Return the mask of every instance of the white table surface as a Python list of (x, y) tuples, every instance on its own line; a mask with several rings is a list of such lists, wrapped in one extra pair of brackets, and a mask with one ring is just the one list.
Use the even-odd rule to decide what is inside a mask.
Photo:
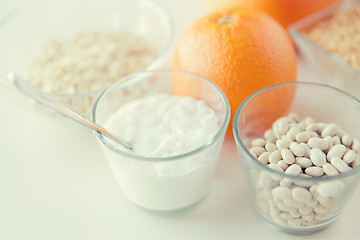
[[(225, 142), (219, 162), (212, 191), (203, 201), (187, 211), (174, 215), (158, 215), (145, 212), (134, 206), (123, 196), (116, 183), (91, 131), (65, 118), (49, 115), (28, 105), (28, 99), (10, 87), (0, 85), (0, 240), (29, 240), (122, 239), (159, 239), (176, 240), (207, 239), (299, 239), (299, 237), (288, 235), (268, 227), (256, 217), (249, 207), (242, 171), (233, 140), (228, 138)], [(360, 191), (359, 186), (339, 220), (329, 228), (305, 239), (360, 239)], [(192, 22), (204, 13), (201, 0), (171, 1), (162, 0), (175, 17), (176, 37)], [(310, 81), (318, 76), (299, 58), (299, 80)], [(24, 0), (0, 0), (0, 18)]]

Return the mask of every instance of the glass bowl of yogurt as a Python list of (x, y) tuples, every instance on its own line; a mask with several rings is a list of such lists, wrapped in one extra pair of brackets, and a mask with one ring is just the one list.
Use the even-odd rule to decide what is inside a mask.
[(121, 147), (99, 133), (95, 133), (99, 143), (115, 178), (124, 195), (134, 204), (148, 210), (159, 211), (170, 211), (182, 209), (191, 206), (206, 196), (211, 188), (215, 170), (230, 117), (230, 107), (227, 99), (223, 92), (211, 81), (199, 75), (179, 70), (158, 70), (154, 71), (145, 71), (132, 74), (121, 79), (106, 89), (100, 96), (94, 105), (91, 117), (97, 123), (102, 125), (107, 129), (130, 144), (133, 149), (129, 150)]
[[(360, 127), (358, 119), (360, 118), (360, 102), (352, 96), (336, 88), (318, 83), (300, 82), (290, 82), (270, 86), (255, 92), (242, 103), (236, 112), (233, 123), (233, 130), (240, 159), (242, 163), (252, 205), (256, 212), (265, 222), (278, 229), (285, 232), (298, 235), (315, 233), (330, 226), (340, 215), (357, 186), (360, 178), (360, 169), (359, 165), (360, 155)], [(277, 115), (279, 102), (284, 100), (278, 97), (266, 108), (257, 108), (253, 106), (262, 106), (281, 93), (294, 93), (286, 112)], [(273, 118), (268, 127), (263, 127), (269, 118)], [(254, 131), (254, 129), (263, 129), (263, 131)]]

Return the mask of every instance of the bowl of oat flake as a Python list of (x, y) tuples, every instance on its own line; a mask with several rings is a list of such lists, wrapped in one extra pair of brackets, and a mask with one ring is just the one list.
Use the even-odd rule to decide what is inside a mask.
[(4, 79), (9, 71), (14, 71), (24, 79), (45, 92), (49, 93), (59, 101), (84, 115), (88, 116), (95, 100), (106, 87), (120, 78), (131, 73), (143, 70), (163, 67), (173, 37), (171, 17), (166, 9), (161, 5), (150, 0), (136, 0), (132, 1), (120, 0), (96, 0), (92, 1), (78, 0), (58, 0), (54, 1), (34, 0), (19, 7), (12, 13), (2, 20), (0, 27), (0, 76)]

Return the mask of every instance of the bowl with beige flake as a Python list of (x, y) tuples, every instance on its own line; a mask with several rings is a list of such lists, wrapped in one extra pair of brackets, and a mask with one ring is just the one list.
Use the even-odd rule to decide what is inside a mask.
[[(343, 91), (328, 85), (312, 82), (290, 82), (273, 85), (262, 89), (249, 96), (240, 106), (235, 115), (233, 123), (233, 130), (240, 159), (242, 163), (251, 203), (256, 213), (269, 225), (287, 233), (298, 235), (312, 234), (328, 227), (339, 217), (356, 188), (360, 179), (360, 124), (358, 120), (360, 116), (360, 102), (354, 97)], [(274, 93), (280, 92), (294, 92), (294, 96), (288, 111), (280, 114), (276, 101), (266, 109), (253, 107), (271, 100)], [(265, 129), (262, 131), (254, 131), (254, 129)], [(272, 125), (264, 127), (267, 122)]]
[(358, 47), (360, 44), (360, 0), (351, 0), (349, 1), (341, 1), (317, 12), (293, 24), (289, 27), (289, 31), (297, 46), (300, 52), (308, 63), (313, 67), (315, 71), (319, 72), (321, 77), (314, 81), (322, 82), (336, 87), (348, 92), (356, 97), (360, 97), (360, 48)]
[[(19, 7), (12, 13), (1, 21), (0, 28), (0, 77), (6, 79), (8, 71), (13, 71), (35, 86), (52, 95), (64, 104), (85, 115), (89, 116), (93, 103), (102, 91), (112, 83), (128, 74), (146, 69), (150, 69), (166, 67), (165, 63), (167, 59), (173, 36), (173, 29), (171, 16), (163, 6), (151, 0), (136, 0), (132, 1), (120, 0), (95, 0), (91, 1), (79, 0), (57, 0), (53, 1), (39, 0), (33, 0)], [(131, 91), (138, 91), (133, 89), (125, 94), (131, 95)]]

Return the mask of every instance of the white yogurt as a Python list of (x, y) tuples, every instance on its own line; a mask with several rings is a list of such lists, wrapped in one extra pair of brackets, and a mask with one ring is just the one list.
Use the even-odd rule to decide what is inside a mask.
[[(202, 101), (189, 97), (164, 94), (157, 94), (130, 102), (123, 105), (113, 114), (109, 118), (104, 127), (110, 130), (130, 143), (134, 148), (133, 152), (137, 157), (127, 157), (117, 153), (102, 145), (114, 175), (124, 194), (134, 203), (145, 208), (156, 210), (172, 210), (185, 207), (201, 199), (210, 189), (216, 164), (223, 140), (219, 139), (216, 143), (202, 151), (180, 159), (167, 161), (164, 157), (178, 156), (196, 149), (211, 141), (218, 131), (221, 124), (213, 110)], [(152, 157), (154, 161), (140, 159), (141, 156)]]

